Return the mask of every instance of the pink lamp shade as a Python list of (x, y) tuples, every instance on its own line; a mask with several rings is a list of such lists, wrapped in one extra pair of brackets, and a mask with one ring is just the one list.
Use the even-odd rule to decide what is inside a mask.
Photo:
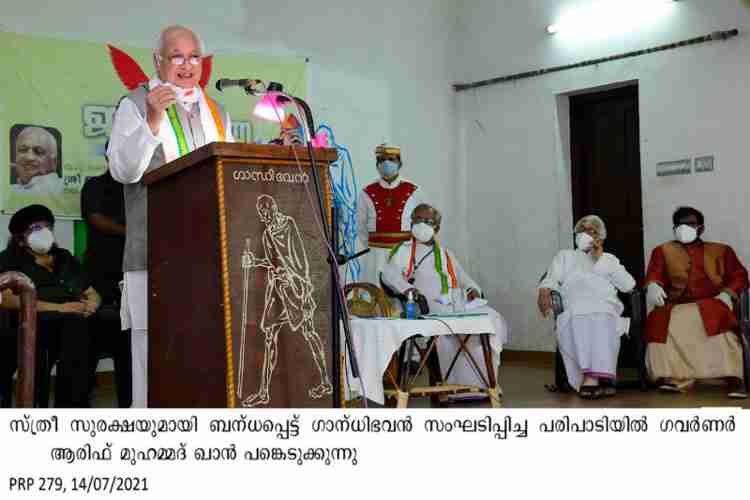
[(262, 97), (256, 105), (253, 112), (254, 116), (258, 117), (265, 120), (275, 122), (282, 122), (285, 117), (285, 112), (282, 104), (278, 102), (277, 95), (274, 93), (268, 93)]

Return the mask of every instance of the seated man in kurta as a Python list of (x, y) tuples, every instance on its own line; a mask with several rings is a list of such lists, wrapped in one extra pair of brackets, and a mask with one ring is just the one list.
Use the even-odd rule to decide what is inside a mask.
[(727, 381), (729, 398), (747, 398), (743, 383), (742, 347), (738, 322), (734, 310), (740, 293), (748, 287), (748, 273), (731, 247), (725, 244), (705, 241), (700, 238), (705, 230), (704, 215), (693, 207), (679, 207), (673, 215), (675, 240), (659, 245), (652, 253), (646, 277), (648, 315), (646, 325), (646, 362), (649, 375), (658, 382), (660, 391), (681, 392), (690, 387), (698, 379), (713, 379), (722, 378)]
[[(411, 239), (401, 243), (392, 249), (388, 261), (382, 270), (382, 282), (400, 294), (407, 295), (410, 291), (425, 298), (431, 313), (447, 313), (454, 310), (453, 304), (458, 292), (477, 307), (471, 307), (471, 312), (487, 314), (496, 332), (490, 339), (491, 346), (498, 354), (508, 338), (508, 327), (503, 317), (483, 300), (481, 288), (462, 267), (456, 256), (438, 241), (442, 218), (441, 213), (431, 205), (422, 202), (411, 212)], [(438, 342), (438, 353), (445, 383), (483, 386), (484, 379), (489, 380), (483, 364), (478, 363), (478, 367), (482, 372), (481, 376), (466, 355), (458, 356), (449, 375), (448, 369), (456, 353), (456, 342)], [(479, 339), (473, 335), (466, 345), (474, 360), (482, 360), (483, 353)], [(498, 367), (500, 361), (499, 357), (493, 360), (493, 366)]]

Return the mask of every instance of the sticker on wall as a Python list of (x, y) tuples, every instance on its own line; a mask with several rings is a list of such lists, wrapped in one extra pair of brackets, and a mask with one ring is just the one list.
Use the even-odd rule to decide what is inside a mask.
[(697, 157), (694, 159), (695, 173), (704, 172), (712, 172), (714, 169), (714, 158), (711, 154), (711, 156), (707, 156)]
[(658, 177), (689, 174), (692, 172), (691, 167), (691, 159), (684, 159), (682, 160), (660, 162), (656, 164), (656, 171)]

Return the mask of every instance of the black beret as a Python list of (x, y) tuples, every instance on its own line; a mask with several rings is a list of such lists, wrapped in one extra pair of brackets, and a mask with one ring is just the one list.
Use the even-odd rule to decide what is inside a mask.
[(53, 226), (55, 221), (54, 216), (50, 210), (46, 206), (35, 204), (23, 208), (16, 212), (11, 218), (8, 226), (10, 233), (15, 235), (24, 233), (32, 223), (43, 221), (47, 221)]

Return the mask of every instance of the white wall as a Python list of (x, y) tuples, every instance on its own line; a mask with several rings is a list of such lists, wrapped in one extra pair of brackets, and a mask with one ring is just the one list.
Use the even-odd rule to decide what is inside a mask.
[[(308, 2), (282, 0), (273, 2), (226, 0), (216, 3), (192, 0), (159, 2), (134, 0), (121, 4), (96, 0), (67, 0), (63, 2), (36, 0), (13, 2), (2, 0), (0, 29), (56, 37), (152, 47), (159, 30), (167, 24), (181, 23), (194, 28), (204, 39), (210, 52), (217, 54), (247, 52), (310, 57), (310, 103), (317, 121), (327, 123), (333, 127), (338, 142), (350, 147), (359, 183), (371, 182), (375, 176), (373, 152), (374, 146), (386, 140), (401, 145), (405, 164), (404, 175), (423, 185), (437, 205), (447, 212), (446, 236), (461, 242), (466, 240), (450, 227), (461, 219), (455, 208), (455, 148), (454, 97), (450, 85), (447, 51), (454, 25), (454, 2), (448, 0), (384, 1), (374, 2), (335, 0)], [(248, 68), (248, 75), (220, 75), (230, 77), (261, 77)], [(61, 230), (65, 235), (70, 231), (64, 224)]]
[[(750, 263), (750, 231), (743, 222), (750, 208), (747, 137), (750, 37), (750, 11), (734, 0), (684, 0), (673, 5), (663, 16), (629, 32), (593, 41), (547, 35), (544, 30), (561, 11), (590, 4), (591, 0), (478, 1), (467, 2), (458, 39), (464, 56), (457, 71), (462, 81), (478, 80), (585, 60), (701, 36), (715, 30), (740, 29), (740, 36), (731, 40), (683, 48), (460, 93), (458, 107), (465, 153), (459, 154), (468, 179), (469, 229), (480, 281), (489, 285), (489, 297), (510, 321), (513, 335), (511, 349), (552, 350), (551, 325), (540, 319), (535, 307), (536, 282), (558, 249), (570, 245), (569, 236), (572, 225), (566, 99), (560, 95), (625, 81), (638, 81), (639, 89), (645, 252), (671, 236), (671, 213), (678, 204), (691, 204), (703, 210), (707, 218), (707, 238), (730, 242), (745, 263)], [(655, 164), (661, 161), (714, 154), (715, 172), (656, 179)]]
[[(310, 58), (310, 101), (317, 119), (333, 126), (339, 142), (351, 148), (360, 184), (374, 178), (372, 147), (385, 139), (403, 145), (406, 176), (422, 184), (445, 214), (444, 239), (466, 257), (466, 263), (510, 322), (513, 332), (512, 349), (551, 349), (550, 327), (535, 314), (535, 282), (557, 249), (566, 244), (572, 222), (567, 147), (567, 103), (562, 94), (624, 81), (639, 82), (645, 233), (646, 249), (669, 237), (671, 210), (679, 203), (691, 203), (703, 208), (708, 218), (708, 237), (733, 243), (745, 261), (750, 261), (750, 232), (734, 222), (746, 209), (744, 190), (746, 91), (750, 77), (746, 64), (750, 43), (744, 33), (729, 42), (690, 47), (453, 95), (449, 82), (482, 79), (650, 47), (734, 27), (743, 32), (750, 22), (750, 15), (738, 0), (681, 0), (659, 18), (643, 21), (637, 29), (596, 40), (547, 35), (543, 29), (561, 14), (595, 0), (452, 0), (378, 1), (327, 0), (322, 2), (225, 0), (221, 3), (131, 0), (126, 11), (110, 2), (90, 0), (3, 2), (0, 29), (48, 36), (150, 47), (158, 30), (166, 24), (182, 23), (196, 28), (215, 54), (245, 52), (305, 56)], [(715, 173), (656, 180), (655, 162), (712, 153), (716, 158)]]

